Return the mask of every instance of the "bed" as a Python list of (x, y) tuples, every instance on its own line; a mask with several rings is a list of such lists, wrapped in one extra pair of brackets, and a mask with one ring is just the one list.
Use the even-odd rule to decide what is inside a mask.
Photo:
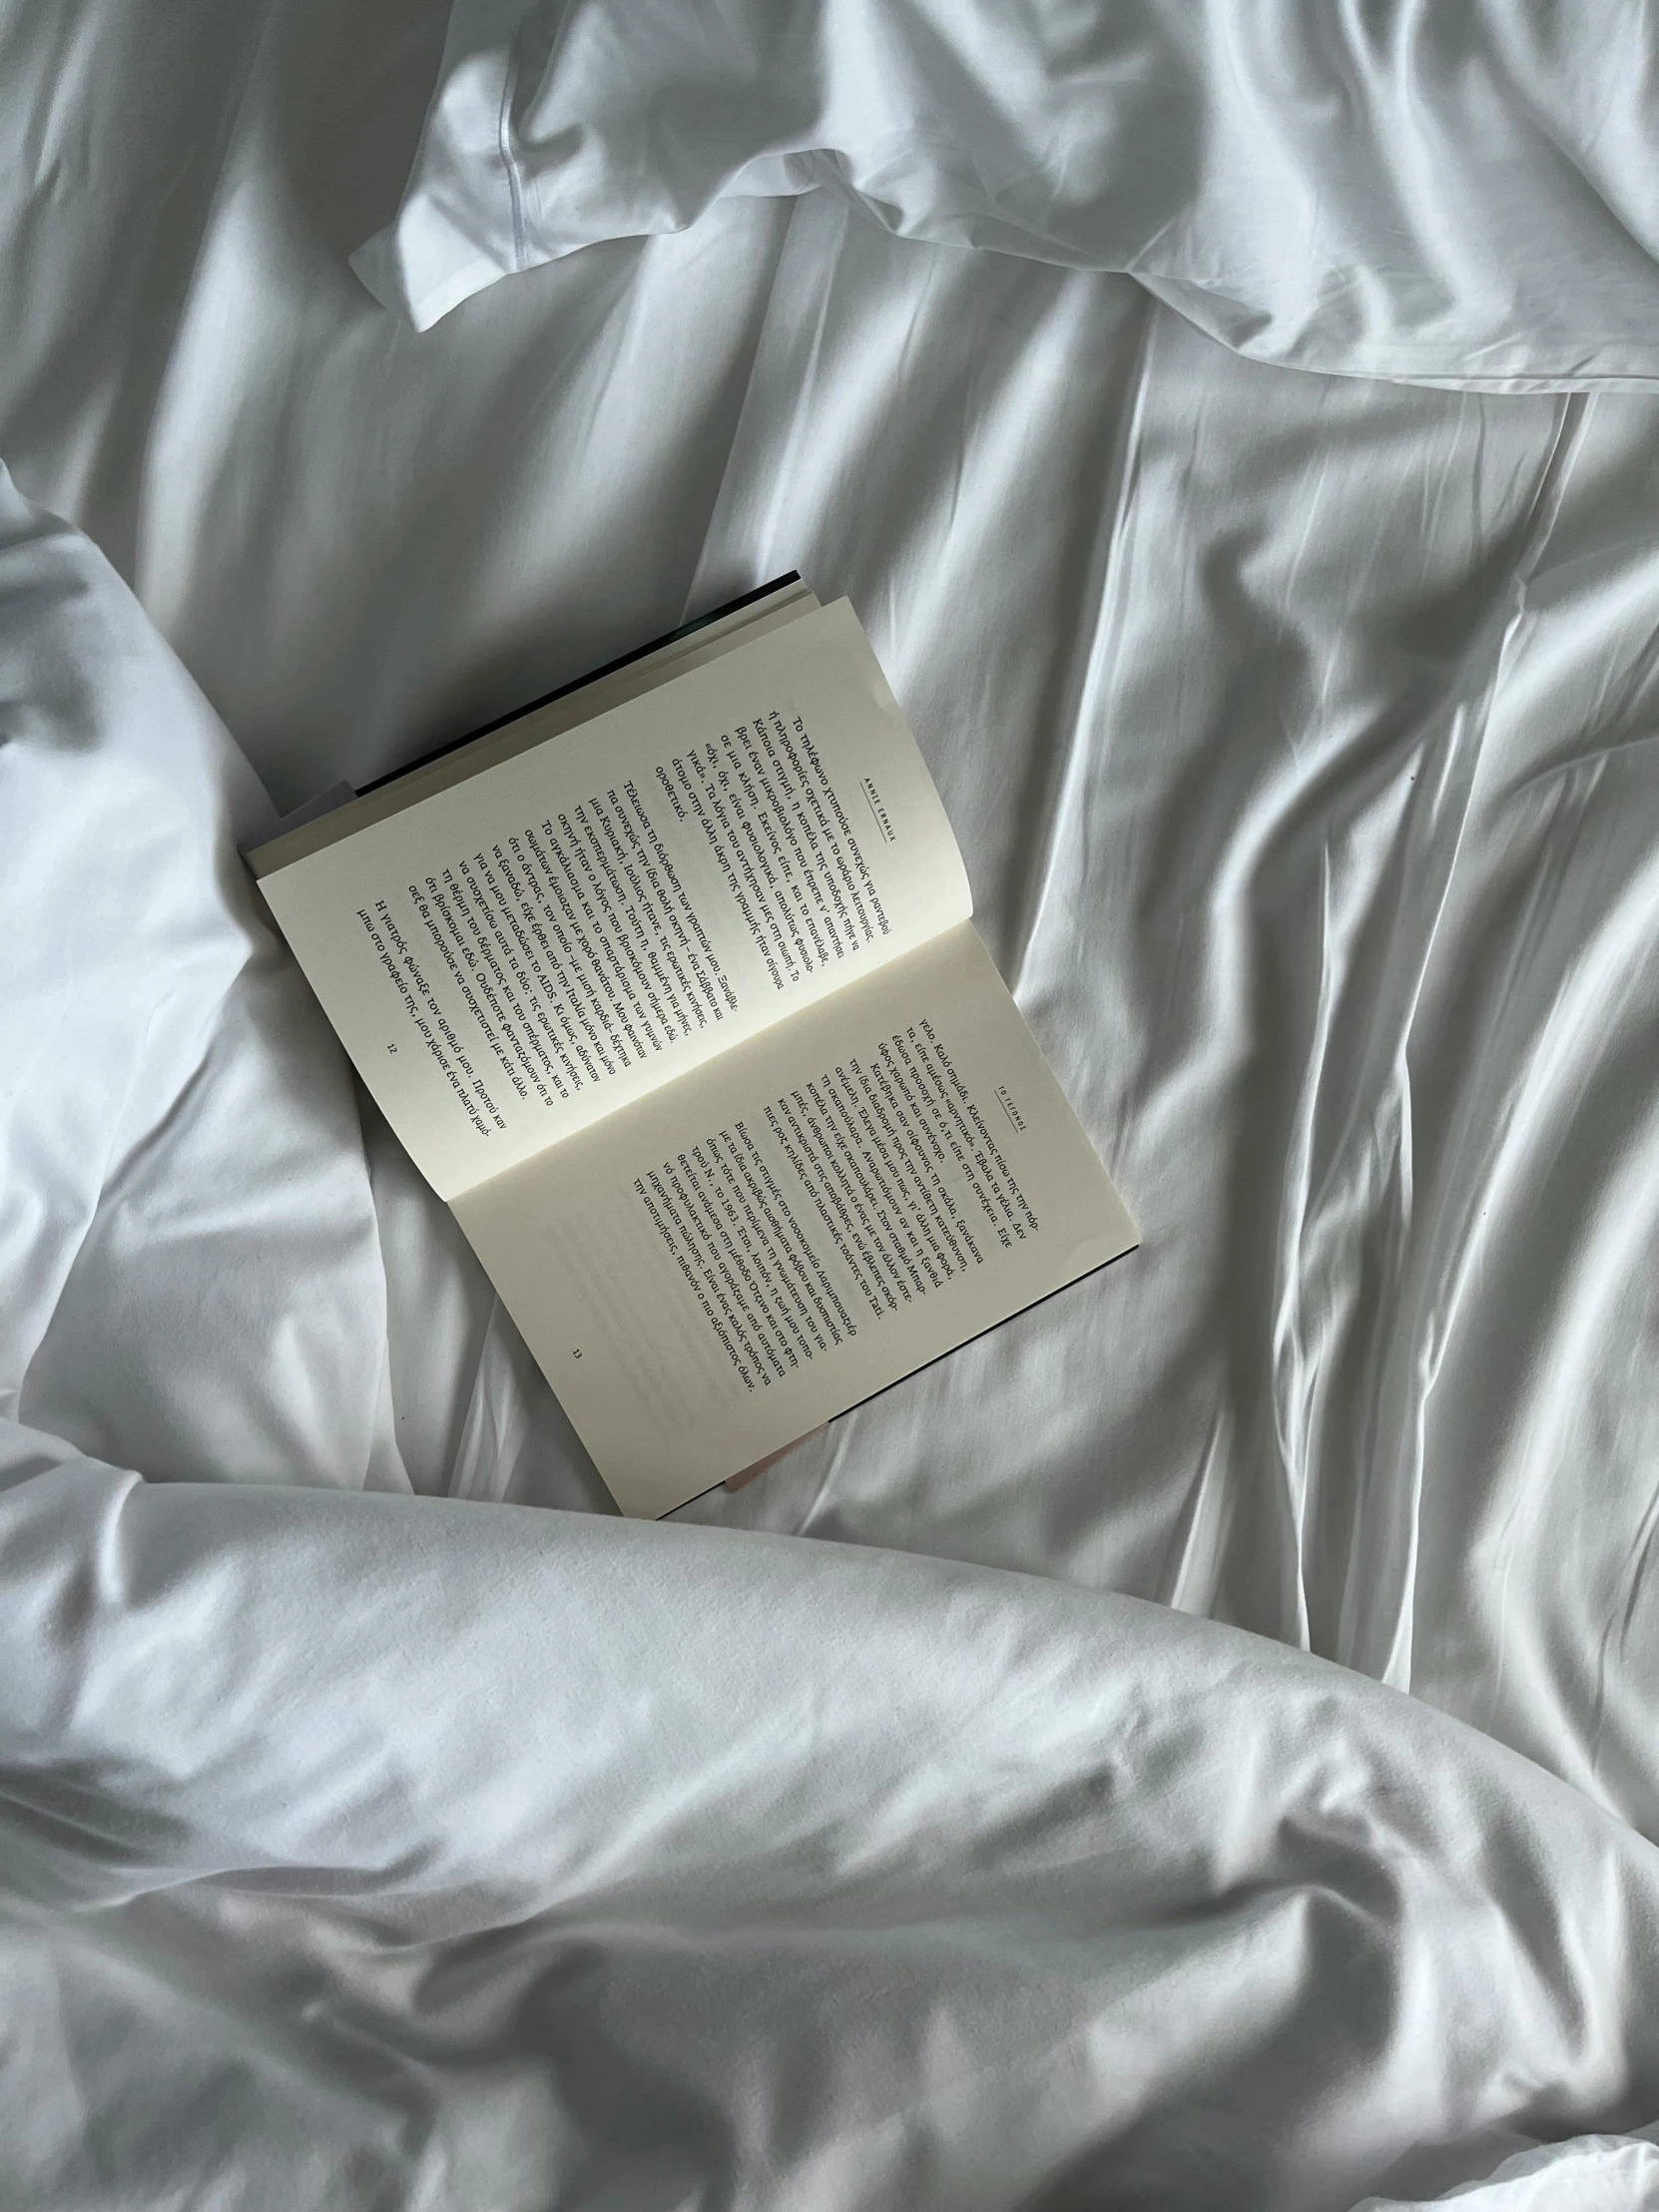
[[(1654, 34), (1641, 10), (1278, 8), (605, 5), (4, 0), (0, 25), (0, 962), (5, 970), (0, 1211), (0, 2206), (740, 2208), (1406, 2205), (1462, 2189), (1482, 2212), (1659, 2205), (1659, 681), (1653, 647), (1659, 384)], [(236, 851), (333, 782), (358, 785), (793, 567), (857, 607), (945, 798), (991, 949), (1144, 1232), (1140, 1253), (847, 1415), (754, 1482), (645, 1525), (622, 1522), (455, 1229), (379, 1122), (260, 910)]]

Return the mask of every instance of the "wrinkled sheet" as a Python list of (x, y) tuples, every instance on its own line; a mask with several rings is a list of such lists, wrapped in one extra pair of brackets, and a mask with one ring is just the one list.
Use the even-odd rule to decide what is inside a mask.
[(1659, 150), (1651, 126), (1655, 53), (1650, 11), (1621, 0), (1465, 0), (1455, 7), (1386, 0), (1341, 9), (1313, 0), (1242, 9), (1229, 0), (1030, 0), (1013, 10), (995, 0), (453, 0), (437, 83), (397, 216), (351, 258), (370, 289), (423, 329), (489, 284), (596, 242), (682, 230), (721, 198), (833, 193), (897, 236), (1134, 276), (1145, 288), (1250, 357), (1311, 368), (1520, 390), (1559, 380), (1652, 388), (1659, 377)]
[[(441, 13), (86, 7), (0, 12), (0, 955), (5, 979), (0, 1659), (0, 2205), (1352, 2205), (1477, 2183), (1481, 2209), (1659, 2202), (1659, 1755), (1655, 1755), (1659, 1082), (1655, 1061), (1654, 402), (1614, 391), (1458, 392), (1313, 375), (1244, 358), (1128, 277), (891, 237), (840, 198), (719, 201), (684, 235), (609, 243), (496, 285), (418, 338), (364, 293), (345, 256), (395, 213), (445, 33)], [(1146, 1233), (1141, 1254), (843, 1419), (756, 1484), (645, 1530), (622, 1525), (452, 1228), (367, 1108), (246, 886), (233, 845), (340, 775), (358, 782), (789, 565), (856, 603), (945, 794), (993, 950)]]

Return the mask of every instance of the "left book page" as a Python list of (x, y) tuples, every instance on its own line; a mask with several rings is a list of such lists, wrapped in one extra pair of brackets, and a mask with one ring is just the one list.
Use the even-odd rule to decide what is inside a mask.
[(960, 855), (924, 764), (849, 605), (844, 600), (796, 620), (587, 723), (262, 876), (260, 889), (366, 1085), (429, 1183), (451, 1201), (967, 919), (972, 904)]

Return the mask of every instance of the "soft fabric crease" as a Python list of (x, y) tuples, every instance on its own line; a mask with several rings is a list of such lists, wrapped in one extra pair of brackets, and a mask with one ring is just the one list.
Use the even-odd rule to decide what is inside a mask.
[[(0, 2202), (43, 2212), (158, 2205), (867, 2207), (1264, 2206), (1651, 2204), (1659, 2069), (1655, 1548), (1659, 1276), (1652, 516), (1659, 478), (1647, 8), (1035, 9), (460, 2), (355, 11), (284, 0), (249, 26), (84, 0), (72, 22), (0, 0), (0, 443), (16, 478), (0, 489)], [(650, 1527), (624, 1523), (457, 1229), (358, 1089), (248, 885), (235, 845), (341, 776), (360, 784), (789, 568), (865, 622), (957, 828), (985, 937), (1145, 1235), (1140, 1252), (831, 1424), (757, 1481)]]

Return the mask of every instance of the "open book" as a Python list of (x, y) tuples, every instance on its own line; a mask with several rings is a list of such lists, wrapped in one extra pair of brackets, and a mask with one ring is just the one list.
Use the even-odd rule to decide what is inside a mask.
[(263, 845), (249, 859), (274, 915), (368, 1088), (425, 1177), (449, 1204), (623, 1510), (655, 1516), (785, 1448), (822, 1423), (1133, 1246), (1137, 1232), (973, 929), (967, 877), (938, 797), (848, 602), (824, 607), (793, 577)]

